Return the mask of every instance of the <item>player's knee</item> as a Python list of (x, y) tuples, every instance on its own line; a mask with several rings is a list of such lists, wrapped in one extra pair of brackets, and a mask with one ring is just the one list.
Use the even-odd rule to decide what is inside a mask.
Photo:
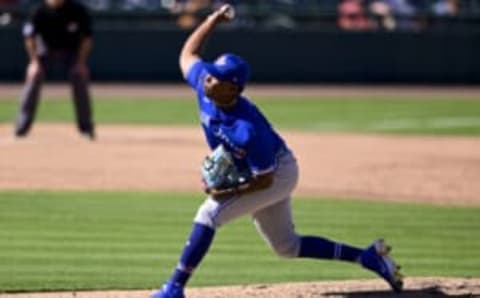
[(216, 212), (218, 205), (214, 201), (210, 200), (206, 200), (199, 208), (195, 217), (194, 222), (197, 223), (205, 225), (214, 229), (218, 228), (220, 225), (216, 219)]
[(272, 243), (272, 247), (274, 251), (279, 257), (286, 258), (294, 258), (298, 257), (299, 252), (300, 248), (300, 238), (296, 235), (293, 237), (292, 235), (291, 239), (283, 241), (276, 243)]

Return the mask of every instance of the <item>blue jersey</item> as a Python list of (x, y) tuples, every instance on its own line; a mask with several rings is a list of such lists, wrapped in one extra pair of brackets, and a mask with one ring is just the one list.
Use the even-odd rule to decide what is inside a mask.
[(186, 78), (188, 82), (197, 93), (200, 116), (201, 123), (209, 146), (212, 150), (221, 144), (231, 153), (239, 170), (242, 171), (247, 170), (256, 175), (267, 173), (276, 169), (277, 163), (277, 154), (286, 150), (286, 146), (283, 140), (274, 130), (268, 121), (255, 105), (246, 98), (242, 96), (239, 97), (235, 106), (227, 111), (217, 107), (212, 100), (205, 95), (203, 84), (205, 77), (207, 74), (203, 61), (199, 60), (193, 64), (188, 73)]

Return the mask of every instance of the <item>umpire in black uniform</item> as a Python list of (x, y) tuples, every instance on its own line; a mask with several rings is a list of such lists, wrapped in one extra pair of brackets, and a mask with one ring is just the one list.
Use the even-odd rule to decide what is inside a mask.
[(71, 84), (78, 128), (81, 134), (94, 140), (94, 126), (92, 118), (91, 102), (88, 87), (88, 73), (87, 60), (92, 47), (92, 37), (91, 19), (85, 7), (72, 0), (46, 0), (34, 10), (29, 20), (25, 25), (23, 31), (25, 39), (25, 44), (30, 60), (27, 70), (25, 86), (20, 99), (20, 107), (17, 118), (15, 135), (19, 137), (26, 136), (33, 122), (40, 94), (42, 82), (48, 68), (56, 64), (62, 64), (67, 70)]

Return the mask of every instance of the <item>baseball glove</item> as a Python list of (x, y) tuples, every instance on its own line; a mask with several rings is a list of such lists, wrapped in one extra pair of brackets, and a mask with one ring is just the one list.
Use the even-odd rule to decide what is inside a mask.
[(240, 172), (235, 165), (231, 154), (225, 149), (223, 145), (219, 145), (212, 153), (205, 158), (202, 164), (201, 172), (203, 181), (207, 189), (215, 189), (220, 190), (233, 188), (237, 188), (248, 183), (251, 177), (250, 173)]

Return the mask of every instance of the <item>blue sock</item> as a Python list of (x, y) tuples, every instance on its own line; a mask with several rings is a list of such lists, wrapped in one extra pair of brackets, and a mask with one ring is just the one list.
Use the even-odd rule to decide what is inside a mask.
[(334, 259), (348, 261), (353, 262), (357, 262), (360, 254), (364, 250), (362, 249), (343, 244), (330, 241), (330, 240), (318, 237), (306, 236), (301, 237), (301, 246), (299, 256), (301, 258), (329, 259)]
[(207, 252), (213, 240), (215, 233), (214, 229), (204, 225), (195, 223), (193, 226), (189, 239), (186, 244), (183, 251), (178, 265), (175, 271), (169, 281), (184, 287), (193, 272)]

